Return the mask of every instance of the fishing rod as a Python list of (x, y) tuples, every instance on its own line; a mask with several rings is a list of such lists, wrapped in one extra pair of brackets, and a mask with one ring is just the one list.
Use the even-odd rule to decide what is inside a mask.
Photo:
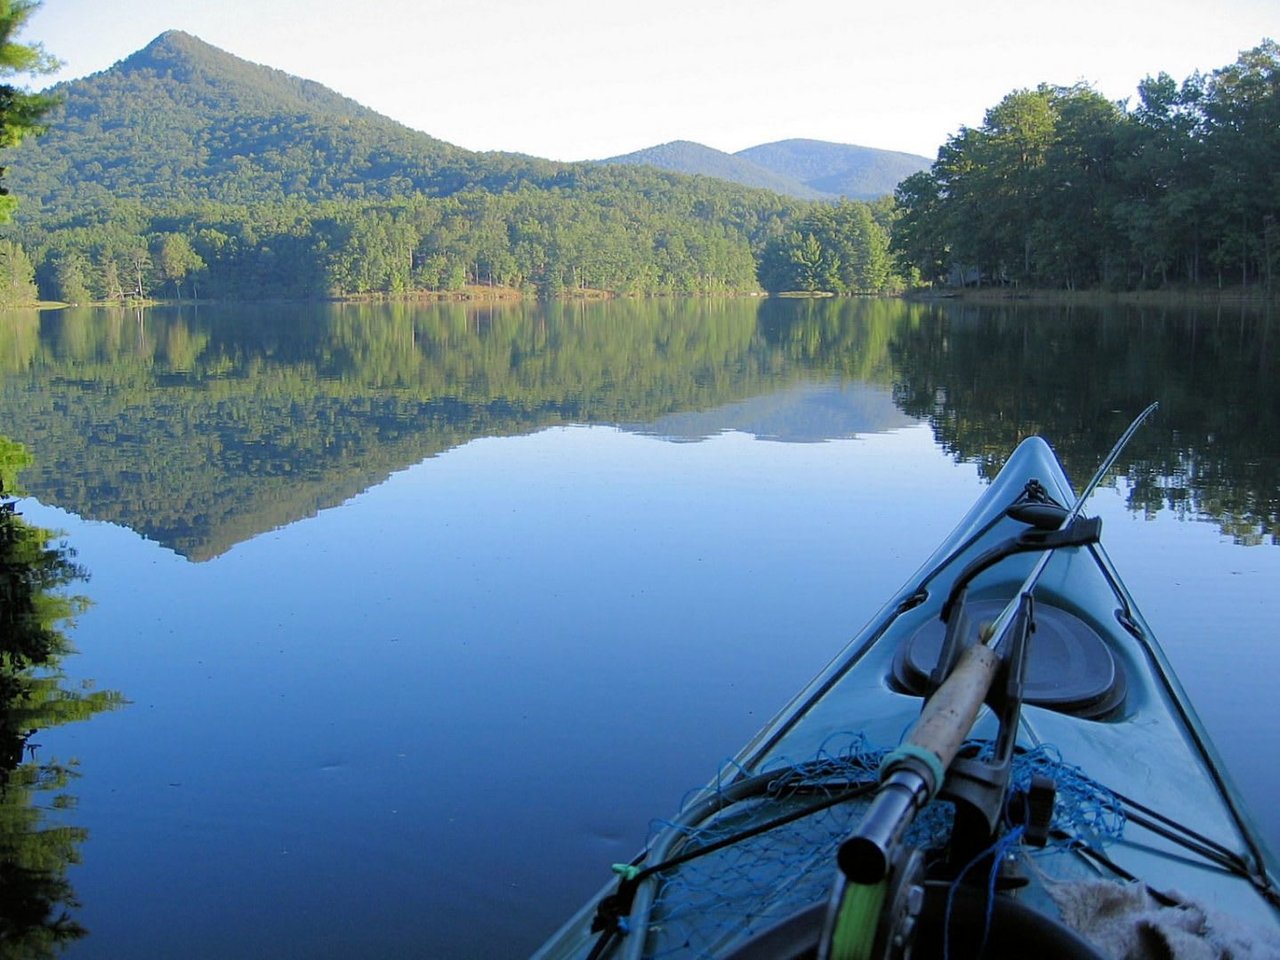
[[(888, 876), (899, 842), (917, 812), (941, 790), (948, 770), (971, 731), (980, 710), (989, 695), (1002, 662), (1002, 646), (1020, 612), (1028, 602), (1055, 548), (1048, 546), (1040, 556), (1029, 575), (989, 628), (983, 630), (978, 641), (965, 649), (954, 668), (928, 700), (904, 741), (886, 757), (877, 794), (855, 832), (842, 844), (837, 858), (842, 875), (851, 883), (867, 885), (878, 884)], [(1073, 503), (1057, 529), (1066, 530), (1078, 516), (1086, 502), (1140, 426), (1159, 406), (1154, 402), (1134, 419)]]
[[(1084, 504), (1114, 464), (1119, 455), (1142, 424), (1160, 405), (1156, 402), (1148, 406), (1129, 426), (1110, 451), (1086, 486), (1083, 488), (1059, 526), (1059, 530), (1066, 530), (1081, 512)], [(1041, 552), (1037, 562), (1017, 593), (1003, 609), (985, 634), (995, 647), (1006, 634), (1019, 605), (1020, 598), (1032, 592), (1052, 556), (1053, 548)]]

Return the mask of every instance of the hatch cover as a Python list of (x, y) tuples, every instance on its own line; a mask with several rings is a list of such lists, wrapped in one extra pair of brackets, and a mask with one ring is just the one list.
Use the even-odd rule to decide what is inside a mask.
[[(1061, 608), (1039, 601), (1035, 602), (1035, 629), (1029, 640), (1023, 702), (1081, 718), (1096, 719), (1114, 711), (1124, 700), (1126, 689), (1125, 672), (1104, 640), (1085, 621)], [(921, 697), (931, 690), (929, 677), (936, 663), (945, 637), (945, 624), (936, 616), (921, 627), (900, 646), (893, 663), (892, 681), (898, 689)], [(972, 625), (995, 621), (1008, 601), (1000, 600), (969, 601), (966, 609)]]

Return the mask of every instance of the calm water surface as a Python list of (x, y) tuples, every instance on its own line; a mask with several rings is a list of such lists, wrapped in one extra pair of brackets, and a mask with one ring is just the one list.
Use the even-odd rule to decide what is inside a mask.
[(795, 301), (627, 304), (556, 308), (340, 307), (16, 314), (0, 323), (0, 432), (24, 444), (36, 460), (24, 473), (26, 519), (63, 530), (91, 575), (65, 674), (125, 694), (129, 706), (39, 733), (36, 760), (79, 759), (69, 810), (43, 803), (45, 822), (88, 829), (67, 876), (81, 905), (71, 912), (90, 931), (69, 957), (493, 957), (526, 955), (642, 844), (649, 819), (670, 812), (838, 650), (952, 527), (1021, 436), (1043, 432), (1082, 481), (1142, 405), (1163, 403), (1089, 507), (1104, 517), (1104, 539), (1275, 848), (1280, 848), (1276, 774), (1257, 758), (1280, 754), (1274, 711), (1280, 571), (1280, 373), (1271, 318), (1239, 311), (1110, 311)]

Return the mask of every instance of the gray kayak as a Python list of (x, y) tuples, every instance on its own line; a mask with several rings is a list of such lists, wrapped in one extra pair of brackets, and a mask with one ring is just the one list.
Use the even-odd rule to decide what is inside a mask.
[[(1280, 906), (1275, 867), (1164, 655), (1101, 545), (1100, 522), (1069, 514), (1076, 496), (1051, 446), (1034, 436), (1020, 444), (990, 487), (924, 565), (832, 662), (703, 788), (689, 795), (668, 819), (655, 822), (643, 851), (629, 863), (613, 865), (613, 878), (534, 955), (539, 960), (590, 958), (938, 957), (1015, 956), (1034, 949), (1042, 960), (1058, 957), (1280, 957)], [(994, 621), (1014, 620), (975, 699), (976, 717), (953, 718), (948, 697)], [(925, 725), (941, 724), (958, 738), (954, 753), (918, 747)], [(1031, 593), (1027, 576), (1039, 563), (1043, 567)]]

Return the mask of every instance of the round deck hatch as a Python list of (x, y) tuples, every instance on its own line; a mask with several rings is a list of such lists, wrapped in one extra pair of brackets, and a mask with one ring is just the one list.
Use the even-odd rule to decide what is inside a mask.
[[(1123, 669), (1099, 634), (1080, 618), (1060, 608), (1038, 601), (1035, 606), (1035, 629), (1029, 640), (1024, 702), (1081, 718), (1099, 718), (1111, 712), (1124, 701), (1126, 685)], [(899, 689), (923, 697), (930, 689), (929, 676), (935, 665), (945, 636), (945, 624), (935, 617), (919, 629), (900, 646), (893, 663), (892, 680)], [(981, 600), (968, 603), (968, 617), (976, 630), (978, 624), (995, 620), (1005, 605), (1003, 600)]]

